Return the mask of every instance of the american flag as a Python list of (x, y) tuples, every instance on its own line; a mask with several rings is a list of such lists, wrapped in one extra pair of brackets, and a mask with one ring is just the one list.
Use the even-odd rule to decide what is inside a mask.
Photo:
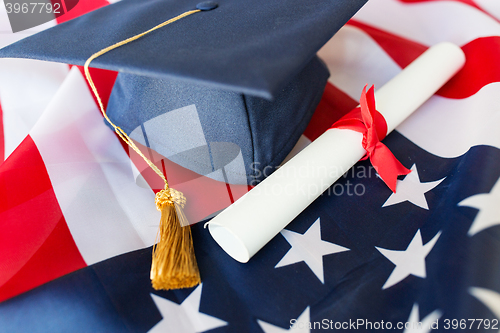
[[(354, 108), (365, 83), (380, 87), (430, 46), (445, 40), (461, 46), (467, 58), (465, 67), (449, 82), (383, 141), (412, 173), (398, 180), (397, 192), (393, 194), (375, 174), (367, 161), (360, 161), (245, 265), (232, 260), (214, 241), (200, 222), (192, 227), (195, 249), (203, 282), (195, 288), (170, 291), (152, 290), (149, 277), (151, 250), (159, 218), (150, 188), (137, 186), (140, 172), (116, 136), (105, 126), (79, 67), (29, 60), (0, 59), (0, 239), (0, 332), (319, 332), (323, 330), (418, 332), (500, 332), (500, 131), (500, 2), (496, 0), (371, 0), (318, 52), (332, 73), (321, 102), (295, 151), (313, 141), (339, 117)], [(104, 0), (81, 0), (73, 11), (41, 26), (12, 35), (4, 7), (0, 6), (0, 46), (108, 3)], [(94, 71), (101, 95), (108, 96), (117, 73)]]

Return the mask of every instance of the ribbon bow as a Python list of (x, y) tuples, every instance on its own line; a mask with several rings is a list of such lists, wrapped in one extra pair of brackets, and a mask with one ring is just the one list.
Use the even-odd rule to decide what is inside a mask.
[(366, 150), (366, 154), (362, 160), (369, 158), (373, 166), (381, 178), (392, 191), (396, 193), (397, 177), (400, 175), (405, 175), (412, 172), (399, 162), (386, 145), (380, 141), (385, 138), (387, 131), (387, 124), (383, 115), (378, 112), (375, 107), (374, 89), (373, 85), (367, 92), (365, 85), (360, 98), (360, 106), (354, 109), (333, 124), (330, 128), (350, 129), (359, 132), (363, 134), (362, 146)]

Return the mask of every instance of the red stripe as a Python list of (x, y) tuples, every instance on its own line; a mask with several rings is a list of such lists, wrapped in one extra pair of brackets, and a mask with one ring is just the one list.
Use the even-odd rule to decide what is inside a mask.
[(5, 141), (4, 132), (3, 115), (3, 111), (0, 103), (0, 165), (5, 159)]
[(370, 36), (377, 44), (381, 46), (388, 55), (403, 69), (424, 52), (429, 47), (393, 34), (388, 32), (354, 20), (349, 20), (348, 25), (354, 26), (362, 30)]
[(43, 161), (36, 146), (31, 137), (27, 137), (0, 167), (0, 231), (0, 278), (0, 301), (21, 293), (61, 276), (86, 266), (71, 235), (59, 206)]
[[(476, 39), (463, 46), (462, 49), (466, 56), (466, 62), (462, 70), (457, 73), (444, 87), (439, 90), (436, 94), (447, 98), (460, 99), (466, 98), (471, 96), (480, 90), (485, 85), (495, 82), (500, 82), (500, 67), (498, 59), (500, 59), (500, 36), (490, 36)], [(359, 28), (365, 32), (381, 46), (384, 50), (401, 68), (405, 67), (427, 49), (427, 46), (409, 40), (359, 22), (352, 20), (348, 22), (348, 24)]]
[(64, 0), (60, 0), (60, 3), (62, 7), (64, 13), (67, 13), (68, 9), (67, 11), (66, 5)]
[[(429, 2), (433, 2), (442, 1), (444, 0), (399, 0), (401, 2), (408, 3), (412, 3)], [(452, 1), (458, 2), (466, 4), (475, 8), (480, 8), (471, 0), (451, 0)], [(446, 1), (450, 1), (450, 0), (446, 0)]]
[(304, 134), (309, 140), (313, 141), (329, 128), (335, 122), (347, 113), (357, 106), (358, 102), (354, 100), (346, 94), (328, 82), (325, 88), (322, 98), (315, 111), (304, 133)]
[(75, 4), (75, 0), (71, 0), (66, 2), (65, 4), (68, 8), (68, 12), (64, 14), (57, 17), (56, 20), (58, 24), (65, 22), (82, 15), (86, 13), (107, 5), (110, 3), (105, 0), (80, 0)]
[(231, 204), (234, 203), (234, 199), (232, 193), (230, 185), (227, 182), (226, 185), (227, 193), (228, 193)]
[(462, 49), (466, 56), (466, 63), (462, 70), (455, 75), (446, 85), (437, 92), (440, 96), (451, 98), (465, 98), (474, 94), (486, 85), (495, 82), (500, 82), (500, 36), (493, 36), (476, 39), (463, 46)]

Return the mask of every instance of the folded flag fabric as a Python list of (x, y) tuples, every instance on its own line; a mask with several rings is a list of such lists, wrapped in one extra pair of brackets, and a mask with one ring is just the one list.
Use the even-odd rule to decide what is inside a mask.
[[(500, 7), (498, 2), (485, 0), (451, 1), (370, 0), (318, 53), (330, 70), (330, 77), (321, 102), (294, 150), (305, 146), (356, 105), (365, 83), (380, 87), (426, 49), (439, 41), (451, 41), (462, 47), (467, 57), (465, 68), (383, 141), (411, 173), (399, 179), (395, 194), (378, 178), (368, 161), (360, 161), (246, 264), (237, 263), (218, 247), (200, 222), (193, 226), (194, 245), (203, 282), (199, 287), (165, 292), (152, 290), (149, 278), (151, 251), (159, 218), (154, 207), (154, 193), (143, 182), (147, 175), (104, 123), (80, 70), (66, 65), (27, 60), (0, 59), (1, 151), (0, 180), (0, 332), (312, 332), (330, 329), (350, 331), (441, 332), (452, 331), (491, 332), (500, 331), (500, 136), (496, 127), (500, 119)], [(196, 179), (216, 186), (219, 199), (203, 212), (215, 213), (246, 192), (206, 177)], [(102, 93), (108, 97), (116, 72), (96, 71)], [(12, 32), (0, 34), (3, 46), (13, 41)]]

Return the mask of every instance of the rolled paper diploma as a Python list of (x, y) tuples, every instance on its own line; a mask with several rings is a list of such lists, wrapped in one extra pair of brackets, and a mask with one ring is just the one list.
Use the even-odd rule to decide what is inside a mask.
[[(319, 196), (367, 153), (362, 146), (362, 134), (349, 129), (334, 128), (328, 130), (308, 146), (237, 201), (207, 223), (210, 233), (215, 240), (231, 257), (240, 262), (246, 262)], [(465, 62), (465, 57), (459, 46), (444, 42), (431, 47), (390, 81), (375, 92), (376, 108), (385, 118), (389, 133), (429, 98), (459, 70)]]

